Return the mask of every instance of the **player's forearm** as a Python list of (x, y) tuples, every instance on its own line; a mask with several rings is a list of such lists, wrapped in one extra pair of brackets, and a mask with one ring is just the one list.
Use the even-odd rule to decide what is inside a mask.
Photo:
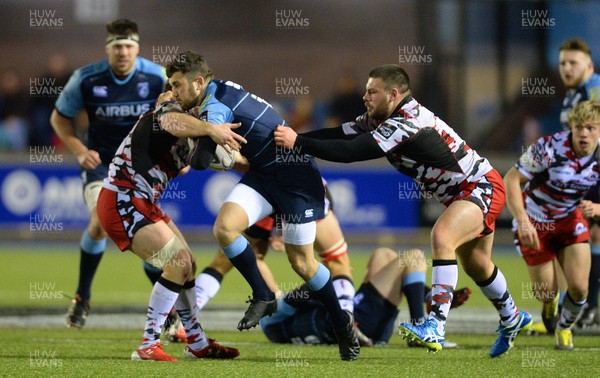
[(365, 133), (351, 140), (336, 139), (330, 140), (322, 140), (310, 138), (303, 135), (298, 135), (296, 139), (295, 146), (300, 147), (300, 152), (306, 154), (314, 156), (324, 160), (348, 163), (358, 161), (362, 161), (374, 159), (385, 156), (385, 152), (379, 148), (376, 142), (369, 133)]
[(352, 139), (357, 136), (357, 134), (349, 135), (345, 134), (342, 127), (328, 128), (323, 128), (307, 132), (302, 134), (305, 137), (322, 140), (341, 139)]
[(204, 121), (202, 121), (188, 114), (177, 112), (166, 112), (160, 118), (160, 123), (162, 128), (173, 135), (182, 138), (192, 138), (204, 136), (213, 136), (213, 128), (211, 123)]
[(55, 109), (51, 115), (50, 122), (53, 129), (65, 146), (73, 155), (77, 156), (87, 151), (87, 147), (85, 145), (77, 136), (71, 120), (62, 116), (61, 116)]
[(521, 188), (521, 176), (517, 170), (513, 167), (508, 171), (504, 177), (505, 188), (506, 192), (506, 201), (507, 207), (512, 216), (517, 220), (517, 223), (521, 224), (528, 216), (525, 209)]

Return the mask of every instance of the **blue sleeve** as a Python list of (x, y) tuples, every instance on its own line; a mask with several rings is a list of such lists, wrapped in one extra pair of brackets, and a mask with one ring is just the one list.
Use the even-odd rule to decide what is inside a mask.
[(586, 85), (587, 97), (590, 100), (596, 100), (596, 101), (600, 100), (600, 75), (596, 74), (593, 74)]
[[(204, 106), (200, 106), (197, 112), (199, 113), (197, 117), (208, 122), (219, 124), (230, 122), (234, 121), (234, 113), (229, 107), (218, 101), (214, 100), (215, 101), (210, 101)], [(197, 107), (193, 109), (196, 111)]]
[(81, 81), (82, 81), (80, 68), (71, 75), (69, 80), (63, 89), (55, 104), (57, 111), (62, 115), (69, 118), (75, 117), (84, 107), (83, 98), (81, 91)]

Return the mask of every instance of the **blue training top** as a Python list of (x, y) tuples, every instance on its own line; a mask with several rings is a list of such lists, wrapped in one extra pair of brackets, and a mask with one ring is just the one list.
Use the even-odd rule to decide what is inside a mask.
[(116, 77), (109, 65), (107, 59), (85, 66), (74, 71), (55, 104), (56, 111), (66, 118), (74, 118), (83, 108), (88, 112), (89, 126), (87, 133), (87, 147), (98, 152), (103, 164), (109, 165), (117, 149), (132, 128), (139, 116), (143, 114), (153, 106), (158, 96), (162, 92), (166, 77), (163, 67), (144, 58), (137, 57), (134, 70), (122, 80)]

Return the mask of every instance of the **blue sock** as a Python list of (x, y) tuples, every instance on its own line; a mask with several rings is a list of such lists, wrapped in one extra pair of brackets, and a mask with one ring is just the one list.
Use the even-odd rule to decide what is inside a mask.
[(419, 319), (424, 317), (423, 296), (425, 281), (425, 272), (410, 272), (403, 276), (402, 290), (408, 303), (411, 320), (414, 325)]
[(589, 289), (588, 293), (587, 302), (589, 307), (598, 307), (598, 295), (600, 291), (600, 244), (591, 244), (591, 268), (589, 278)]
[(97, 241), (91, 238), (91, 237), (86, 229), (83, 233), (80, 243), (80, 263), (78, 287), (76, 292), (82, 300), (89, 300), (91, 296), (91, 285), (106, 246), (106, 238)]
[(318, 270), (312, 278), (306, 282), (308, 287), (314, 292), (316, 298), (318, 298), (323, 303), (332, 319), (333, 324), (336, 329), (344, 328), (348, 322), (348, 318), (345, 312), (341, 308), (332, 283), (329, 270), (321, 263), (318, 263)]
[(230, 246), (223, 247), (223, 251), (232, 263), (247, 281), (251, 287), (253, 292), (253, 298), (257, 300), (270, 301), (275, 299), (274, 293), (269, 288), (262, 276), (257, 266), (256, 257), (252, 248), (245, 238), (243, 236), (239, 236)]

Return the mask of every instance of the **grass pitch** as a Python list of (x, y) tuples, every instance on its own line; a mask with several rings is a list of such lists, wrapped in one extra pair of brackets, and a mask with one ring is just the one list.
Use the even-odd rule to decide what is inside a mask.
[[(258, 329), (248, 332), (207, 330), (208, 335), (226, 345), (238, 347), (242, 353), (236, 360), (183, 360), (178, 363), (130, 362), (130, 354), (139, 344), (142, 329), (85, 329), (81, 331), (59, 328), (48, 328), (41, 324), (33, 324), (27, 329), (0, 328), (3, 343), (0, 352), (0, 376), (90, 376), (148, 377), (161, 376), (256, 376), (374, 376), (383, 377), (458, 376), (538, 377), (555, 376), (598, 376), (597, 357), (600, 347), (599, 337), (576, 335), (575, 340), (576, 351), (554, 351), (554, 339), (548, 336), (530, 337), (523, 335), (516, 340), (516, 348), (501, 358), (490, 359), (487, 354), (496, 337), (491, 331), (488, 335), (454, 334), (448, 339), (459, 344), (459, 349), (446, 349), (434, 355), (418, 348), (408, 348), (400, 336), (393, 336), (389, 346), (384, 348), (363, 348), (360, 359), (352, 363), (340, 361), (336, 346), (300, 346), (271, 344)], [(28, 247), (8, 246), (0, 247), (2, 285), (0, 289), (0, 311), (17, 308), (26, 311), (43, 308), (61, 309), (61, 317), (76, 286), (79, 257), (75, 245), (48, 245)], [(122, 254), (111, 247), (103, 257), (93, 287), (93, 309), (108, 306), (146, 306), (151, 287), (142, 270), (140, 259), (129, 253)], [(517, 304), (537, 316), (541, 306), (533, 299), (525, 265), (515, 252), (495, 254), (494, 260), (504, 273)], [(224, 279), (222, 289), (209, 306), (242, 306), (250, 291), (240, 274), (234, 271)], [(300, 282), (282, 254), (271, 253), (267, 261), (274, 271), (278, 285), (287, 290), (295, 288)], [(481, 309), (490, 310), (491, 306), (467, 276), (461, 271), (458, 285), (473, 287), (474, 294), (466, 305), (475, 312)], [(362, 279), (370, 251), (350, 249), (357, 288)], [(212, 247), (195, 246), (199, 270), (211, 261), (214, 251)], [(183, 345), (165, 344), (165, 350), (174, 356), (182, 357)]]
[[(138, 346), (140, 330), (131, 331), (50, 329), (4, 329), (3, 334), (3, 347), (0, 353), (2, 364), (2, 376), (82, 376), (156, 377), (175, 376), (196, 377), (208, 376), (229, 377), (301, 376), (326, 377), (372, 376), (383, 377), (431, 377), (435, 376), (452, 377), (474, 376), (479, 377), (498, 377), (597, 376), (598, 340), (593, 337), (576, 337), (576, 351), (567, 352), (553, 350), (553, 337), (519, 337), (515, 348), (501, 358), (491, 359), (486, 354), (494, 340), (494, 336), (453, 335), (452, 340), (459, 343), (460, 348), (443, 350), (434, 355), (420, 348), (408, 348), (400, 337), (393, 337), (389, 346), (382, 348), (362, 348), (360, 359), (353, 362), (340, 361), (336, 346), (298, 346), (269, 343), (258, 329), (248, 332), (211, 332), (221, 343), (239, 348), (242, 354), (234, 360), (181, 360), (177, 363), (135, 362), (129, 360), (131, 352)], [(164, 346), (166, 351), (176, 357), (182, 357), (182, 344), (169, 344)]]

